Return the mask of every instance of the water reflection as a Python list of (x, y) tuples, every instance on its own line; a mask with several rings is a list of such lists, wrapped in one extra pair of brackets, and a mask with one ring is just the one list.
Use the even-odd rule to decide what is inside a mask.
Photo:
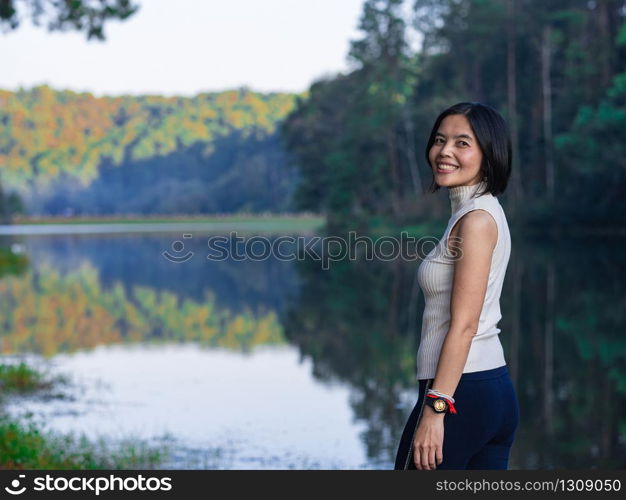
[[(616, 242), (579, 239), (570, 241), (533, 241), (517, 234), (502, 294), (501, 340), (520, 401), (522, 422), (512, 452), (509, 468), (623, 468), (626, 464), (626, 426), (624, 407), (626, 400), (626, 345), (622, 335), (626, 326), (624, 282), (626, 258), (614, 252)], [(291, 310), (285, 325), (285, 337), (314, 361), (314, 374), (324, 380), (337, 380), (351, 384), (354, 416), (366, 424), (367, 432), (364, 436), (368, 457), (382, 461), (393, 460), (399, 437), (416, 397), (407, 395), (416, 389), (415, 360), (420, 324), (414, 320), (423, 310), (423, 296), (416, 300), (415, 263), (398, 260), (391, 262), (340, 262), (323, 272), (315, 262), (300, 262), (298, 268), (303, 281), (298, 305)]]
[[(180, 440), (179, 450), (168, 466), (242, 468), (391, 468), (401, 431), (418, 392), (414, 369), (424, 300), (416, 283), (417, 262), (338, 261), (326, 270), (315, 260), (212, 261), (198, 257), (179, 265), (167, 261), (159, 254), (171, 245), (172, 235), (17, 236), (31, 262), (27, 268), (0, 276), (1, 345), (4, 352), (39, 352), (86, 381), (99, 379), (109, 385), (108, 391), (94, 389), (93, 398), (106, 405), (90, 404), (78, 409), (84, 417), (48, 416), (61, 427), (84, 426), (92, 431), (114, 432), (113, 424), (125, 431), (153, 435), (167, 431)], [(513, 234), (514, 245), (502, 295), (501, 341), (520, 400), (521, 423), (510, 461), (510, 468), (618, 468), (626, 466), (626, 348), (622, 332), (626, 324), (624, 283), (626, 257), (614, 251), (617, 243), (581, 239), (548, 243)], [(205, 241), (198, 237), (187, 244), (199, 255), (206, 256)]]

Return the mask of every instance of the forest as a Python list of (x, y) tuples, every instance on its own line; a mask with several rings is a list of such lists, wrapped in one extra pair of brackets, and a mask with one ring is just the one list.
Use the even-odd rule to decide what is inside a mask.
[(19, 207), (20, 200), (26, 213), (55, 215), (106, 214), (187, 214), (244, 211), (253, 212), (282, 212), (290, 201), (297, 173), (287, 162), (285, 150), (276, 131), (277, 125), (293, 107), (296, 96), (291, 94), (259, 94), (245, 88), (229, 91), (199, 94), (191, 98), (154, 96), (138, 96), (96, 97), (87, 92), (59, 91), (43, 85), (14, 92), (0, 91), (0, 165), (7, 207)]
[(500, 111), (510, 126), (513, 151), (513, 170), (509, 185), (501, 200), (512, 223), (535, 227), (622, 228), (626, 206), (626, 106), (626, 10), (624, 1), (450, 0), (365, 0), (359, 23), (359, 35), (348, 47), (349, 71), (318, 79), (303, 94), (260, 94), (246, 88), (191, 97), (133, 96), (99, 96), (41, 87), (0, 92), (0, 161), (4, 211), (50, 214), (175, 213), (202, 213), (311, 211), (325, 215), (330, 222), (350, 226), (379, 217), (402, 224), (443, 216), (427, 192), (432, 176), (423, 152), (434, 118), (445, 108), (459, 101), (480, 101)]
[[(378, 215), (400, 220), (421, 220), (430, 209), (429, 194), (424, 194), (433, 177), (423, 151), (436, 116), (452, 104), (463, 101), (484, 102), (502, 113), (511, 129), (514, 168), (502, 204), (513, 223), (535, 228), (571, 226), (613, 229), (623, 226), (626, 209), (626, 51), (625, 2), (613, 0), (562, 0), (547, 2), (532, 0), (415, 0), (408, 20), (401, 0), (366, 0), (360, 22), (362, 38), (352, 41), (349, 54), (356, 67), (351, 73), (312, 84), (308, 96), (285, 121), (284, 132), (290, 150), (296, 154), (303, 178), (294, 197), (300, 208), (328, 212), (338, 222)], [(410, 30), (423, 37), (416, 51), (407, 40)]]

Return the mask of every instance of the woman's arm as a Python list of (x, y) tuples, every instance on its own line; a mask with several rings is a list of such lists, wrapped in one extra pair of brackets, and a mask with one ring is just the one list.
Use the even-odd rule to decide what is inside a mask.
[[(455, 265), (450, 307), (450, 326), (442, 347), (432, 388), (453, 397), (467, 359), (473, 336), (476, 334), (487, 288), (492, 256), (497, 240), (497, 225), (492, 216), (484, 210), (473, 210), (462, 217), (458, 223), (459, 248), (460, 253)], [(444, 413), (438, 415), (430, 406), (426, 406), (414, 438), (414, 459), (416, 468), (430, 470), (442, 462), (443, 428)]]

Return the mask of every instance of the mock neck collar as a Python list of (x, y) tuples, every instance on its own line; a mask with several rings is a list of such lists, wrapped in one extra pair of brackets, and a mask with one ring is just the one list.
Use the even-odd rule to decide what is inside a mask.
[(454, 214), (462, 205), (473, 197), (477, 193), (485, 191), (485, 194), (490, 194), (486, 191), (487, 183), (484, 179), (477, 184), (466, 186), (449, 187), (448, 190), (451, 206), (451, 212)]

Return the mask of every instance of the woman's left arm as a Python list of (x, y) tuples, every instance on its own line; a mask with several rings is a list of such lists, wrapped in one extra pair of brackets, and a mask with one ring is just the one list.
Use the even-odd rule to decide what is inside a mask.
[(468, 356), (472, 340), (477, 331), (486, 293), (492, 257), (497, 240), (497, 226), (492, 216), (484, 210), (473, 210), (461, 218), (458, 232), (460, 253), (455, 265), (450, 307), (450, 326), (442, 347), (432, 388), (445, 394), (453, 396), (459, 381)]
[[(497, 226), (492, 216), (484, 210), (473, 210), (462, 217), (458, 223), (459, 255), (455, 265), (450, 307), (450, 325), (442, 347), (432, 388), (453, 397), (467, 359), (472, 340), (477, 330), (487, 288), (492, 256), (497, 240)], [(437, 414), (430, 406), (426, 406), (415, 436), (415, 455), (414, 459), (417, 469), (434, 469), (435, 463), (440, 464), (442, 460), (443, 430), (443, 420), (445, 413)]]

